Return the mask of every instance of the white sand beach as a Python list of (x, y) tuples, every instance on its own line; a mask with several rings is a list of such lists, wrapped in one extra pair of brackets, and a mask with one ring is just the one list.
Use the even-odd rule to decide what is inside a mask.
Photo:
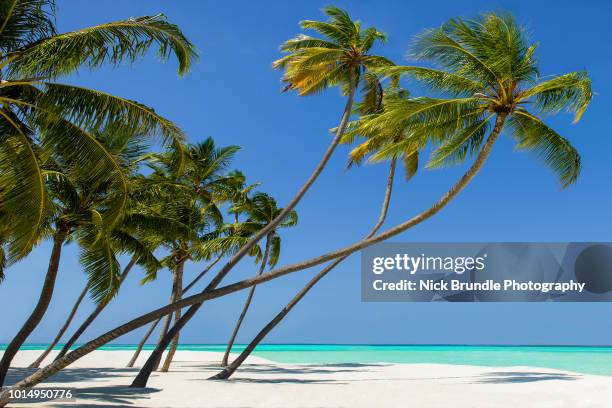
[[(589, 408), (610, 407), (612, 403), (612, 377), (579, 374), (544, 368), (522, 367), (486, 367), (421, 364), (336, 364), (322, 365), (300, 364), (280, 364), (252, 356), (230, 381), (206, 381), (208, 377), (218, 371), (219, 353), (208, 352), (178, 351), (170, 373), (153, 373), (147, 389), (132, 389), (128, 387), (137, 370), (123, 367), (130, 357), (131, 351), (97, 351), (80, 360), (43, 384), (39, 388), (69, 388), (74, 390), (75, 400), (35, 402), (31, 400), (17, 401), (8, 406), (23, 407), (95, 407), (102, 406), (125, 407), (301, 407), (359, 407), (472, 408), (476, 407), (547, 408)], [(25, 368), (41, 352), (37, 351), (22, 351), (18, 355), (9, 376), (9, 384), (33, 370)], [(139, 364), (147, 357), (144, 352)]]

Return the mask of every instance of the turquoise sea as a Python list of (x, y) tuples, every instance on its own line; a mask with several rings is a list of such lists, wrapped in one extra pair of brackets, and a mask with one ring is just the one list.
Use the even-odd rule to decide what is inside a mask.
[[(580, 373), (612, 376), (612, 347), (550, 346), (475, 346), (437, 345), (433, 346), (423, 345), (332, 345), (302, 344), (265, 344), (257, 347), (253, 354), (274, 361), (284, 363), (334, 364), (341, 363), (430, 363), (490, 366), (526, 366), (566, 370)], [(225, 345), (193, 344), (179, 345), (179, 350), (224, 352)], [(136, 345), (105, 345), (102, 350), (134, 350)], [(30, 344), (23, 348), (31, 350), (42, 350), (47, 347), (43, 344)], [(233, 351), (240, 352), (245, 345), (235, 345)], [(151, 350), (155, 345), (146, 345), (144, 349)], [(2, 351), (5, 345), (0, 345)]]

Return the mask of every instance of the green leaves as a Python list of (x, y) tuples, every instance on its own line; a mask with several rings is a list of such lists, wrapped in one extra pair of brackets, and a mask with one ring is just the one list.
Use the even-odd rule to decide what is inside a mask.
[(39, 228), (43, 221), (44, 212), (46, 204), (46, 195), (43, 176), (38, 161), (30, 136), (25, 134), (28, 130), (13, 113), (5, 109), (0, 109), (0, 210), (8, 212), (12, 217), (12, 225), (8, 239), (9, 253), (8, 259), (11, 263), (27, 255), (38, 240)]
[(42, 39), (47, 38), (56, 34), (53, 15), (56, 3), (52, 0), (5, 0), (0, 3), (0, 48), (5, 52), (12, 51)]
[(481, 82), (459, 75), (443, 71), (430, 68), (414, 66), (391, 66), (376, 70), (381, 74), (388, 76), (402, 75), (411, 77), (429, 87), (433, 90), (459, 97), (471, 96), (477, 92), (481, 92), (486, 86)]
[(555, 113), (560, 111), (565, 108), (569, 111), (575, 113), (574, 124), (580, 120), (592, 98), (591, 81), (586, 72), (582, 71), (580, 72), (574, 72), (556, 77), (536, 85), (524, 91), (519, 95), (518, 100), (522, 102), (530, 99), (534, 99), (536, 106), (544, 112), (550, 112)]
[(564, 189), (576, 181), (580, 173), (581, 167), (581, 160), (580, 156), (569, 141), (557, 134), (554, 130), (547, 126), (537, 118), (524, 111), (519, 111), (509, 119), (509, 123), (513, 131), (513, 136), (518, 142), (518, 148), (521, 149), (534, 151), (543, 162), (556, 173)]
[(411, 54), (416, 59), (435, 64), (436, 68), (411, 66), (385, 66), (371, 70), (378, 76), (395, 78), (399, 76), (409, 77), (425, 85), (432, 91), (443, 94), (444, 98), (404, 98), (391, 95), (383, 98), (384, 110), (377, 112), (372, 111), (352, 124), (344, 143), (359, 135), (368, 139), (351, 152), (351, 159), (358, 163), (369, 155), (370, 162), (403, 156), (410, 164), (409, 156), (430, 144), (434, 149), (428, 168), (461, 163), (469, 157), (478, 153), (491, 128), (491, 121), (500, 119), (509, 123), (520, 149), (534, 150), (559, 176), (564, 187), (576, 181), (580, 168), (580, 157), (570, 143), (547, 126), (532, 112), (525, 110), (527, 104), (540, 113), (556, 113), (565, 109), (575, 113), (575, 122), (581, 118), (592, 98), (591, 82), (586, 72), (573, 72), (538, 83), (539, 75), (535, 57), (536, 44), (530, 44), (524, 31), (517, 23), (512, 15), (487, 13), (470, 20), (452, 19), (439, 28), (427, 30), (416, 38)]
[(285, 90), (295, 89), (301, 96), (314, 94), (334, 86), (345, 88), (352, 76), (358, 79), (363, 72), (370, 68), (393, 65), (385, 58), (367, 54), (377, 41), (382, 41), (386, 39), (385, 35), (374, 28), (361, 29), (361, 24), (357, 21), (353, 21), (346, 11), (333, 7), (328, 7), (323, 11), (331, 18), (326, 22), (306, 20), (299, 23), (303, 29), (312, 30), (318, 33), (322, 38), (305, 35), (300, 35), (285, 42), (281, 47), (281, 51), (289, 54), (273, 62), (273, 68), (284, 70), (283, 80), (287, 85)]
[(127, 176), (120, 160), (105, 146), (103, 142), (91, 134), (65, 120), (58, 120), (53, 122), (47, 121), (42, 125), (44, 130), (41, 134), (42, 143), (45, 148), (54, 152), (71, 166), (71, 170), (80, 180), (86, 180), (92, 187), (106, 183), (111, 183), (111, 199), (107, 202), (108, 208), (105, 219), (108, 227), (112, 228), (119, 220), (125, 207), (129, 190)]
[(119, 287), (119, 264), (115, 256), (115, 252), (110, 241), (107, 236), (100, 237), (96, 230), (89, 230), (81, 232), (80, 244), (80, 262), (88, 276), (88, 285), (90, 289), (90, 294), (93, 300), (97, 303), (102, 303), (107, 302), (116, 294)]
[(428, 30), (418, 36), (411, 54), (414, 58), (432, 62), (442, 68), (457, 75), (486, 84), (490, 91), (505, 96), (506, 87), (517, 81), (531, 81), (537, 76), (537, 68), (532, 57), (535, 47), (527, 46), (525, 33), (511, 15), (488, 13), (471, 20), (451, 19), (440, 28)]
[(486, 135), (490, 129), (489, 122), (493, 115), (489, 115), (484, 119), (462, 129), (443, 142), (434, 153), (427, 166), (432, 168), (447, 165), (451, 165), (463, 162), (468, 155), (473, 155), (477, 153), (483, 142)]
[(45, 82), (43, 91), (38, 102), (41, 106), (57, 110), (57, 114), (72, 122), (77, 126), (86, 129), (98, 129), (118, 127), (129, 128), (134, 134), (158, 135), (163, 138), (164, 143), (178, 143), (184, 140), (184, 134), (175, 124), (159, 115), (152, 109), (135, 101), (130, 100), (99, 91), (85, 88), (62, 84)]
[(124, 61), (134, 62), (141, 57), (154, 45), (158, 48), (157, 55), (163, 60), (167, 60), (173, 54), (177, 57), (179, 64), (178, 72), (182, 75), (187, 73), (196, 55), (193, 44), (185, 37), (177, 26), (166, 21), (165, 16), (159, 14), (154, 16), (147, 16), (104, 24), (42, 39), (7, 55), (10, 61), (9, 72), (10, 78), (40, 76), (54, 78), (70, 74), (83, 66), (97, 68), (105, 64), (117, 65)]
[[(55, 220), (59, 194), (65, 200), (60, 203), (75, 212), (77, 205), (67, 189), (70, 184), (51, 168), (45, 168), (49, 162), (56, 161), (70, 178), (91, 186), (91, 191), (106, 190), (103, 215), (104, 228), (110, 230), (120, 219), (125, 210), (129, 186), (126, 174), (133, 170), (123, 166), (142, 149), (130, 141), (145, 135), (159, 135), (164, 143), (175, 144), (177, 168), (181, 168), (183, 133), (171, 122), (140, 103), (93, 90), (49, 82), (59, 76), (72, 73), (82, 66), (96, 68), (107, 63), (117, 65), (124, 61), (133, 62), (155, 46), (162, 61), (175, 54), (179, 62), (179, 74), (186, 73), (196, 57), (194, 47), (176, 26), (166, 21), (163, 15), (144, 17), (109, 23), (73, 32), (57, 35), (54, 24), (54, 0), (10, 0), (0, 3), (0, 68), (3, 80), (0, 86), (0, 100), (3, 106), (0, 116), (0, 208), (12, 222), (7, 242), (9, 264), (26, 255), (42, 237), (42, 231)], [(130, 153), (125, 148), (120, 156), (114, 153), (115, 147), (100, 141), (102, 132), (120, 133), (127, 137), (117, 142), (131, 145)], [(53, 188), (54, 202), (49, 199), (48, 188)]]

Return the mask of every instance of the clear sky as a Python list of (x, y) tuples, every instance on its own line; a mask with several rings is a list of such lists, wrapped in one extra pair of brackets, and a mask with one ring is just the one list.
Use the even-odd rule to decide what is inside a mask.
[[(344, 103), (337, 90), (306, 98), (281, 93), (280, 73), (271, 69), (271, 62), (279, 56), (278, 45), (299, 32), (298, 20), (323, 18), (320, 8), (331, 3), (319, 1), (189, 1), (133, 0), (94, 2), (58, 0), (58, 26), (65, 31), (119, 19), (163, 12), (187, 34), (202, 52), (200, 61), (186, 78), (177, 79), (175, 63), (159, 64), (153, 56), (131, 66), (87, 72), (65, 80), (140, 101), (179, 124), (194, 142), (212, 135), (219, 145), (242, 145), (235, 164), (283, 205), (304, 181), (331, 139), (326, 130), (336, 125)], [(612, 196), (611, 77), (612, 7), (607, 1), (460, 1), (414, 2), (381, 0), (335, 2), (365, 23), (389, 34), (389, 42), (375, 51), (402, 64), (412, 35), (456, 16), (471, 16), (482, 11), (512, 11), (531, 31), (543, 75), (588, 69), (596, 95), (582, 121), (576, 126), (566, 114), (548, 119), (550, 123), (576, 146), (583, 158), (583, 171), (578, 184), (562, 192), (554, 176), (532, 154), (516, 151), (509, 137), (502, 138), (482, 172), (462, 194), (434, 218), (393, 239), (397, 241), (612, 241)], [(267, 342), (331, 343), (612, 344), (611, 304), (508, 304), (360, 303), (359, 255), (354, 255), (323, 280), (268, 338)], [(316, 185), (298, 207), (300, 226), (283, 232), (284, 244), (280, 265), (301, 260), (354, 241), (370, 229), (378, 215), (387, 171), (385, 163), (345, 171), (347, 147), (340, 148)], [(45, 243), (24, 261), (10, 268), (0, 290), (2, 317), (1, 342), (7, 343), (30, 313), (42, 284), (50, 249)], [(83, 341), (167, 302), (171, 286), (169, 273), (161, 271), (157, 282), (140, 287), (141, 270), (133, 271), (118, 296), (84, 337)], [(411, 183), (398, 178), (387, 226), (393, 225), (428, 207), (461, 175), (462, 167), (422, 172)], [(44, 321), (27, 341), (50, 342), (85, 283), (74, 246), (65, 247), (56, 290)], [(225, 343), (247, 293), (241, 292), (206, 304), (182, 333), (181, 341), (188, 343)], [(317, 270), (299, 272), (259, 287), (237, 342), (247, 341)], [(226, 282), (242, 279), (256, 273), (252, 260), (244, 260)], [(143, 329), (120, 338), (119, 343), (137, 343)], [(186, 281), (201, 269), (203, 265), (188, 265)], [(89, 301), (77, 316), (79, 323), (93, 307)]]

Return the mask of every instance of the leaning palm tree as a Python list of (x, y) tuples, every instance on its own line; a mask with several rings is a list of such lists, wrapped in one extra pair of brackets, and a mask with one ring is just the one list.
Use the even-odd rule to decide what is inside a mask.
[[(311, 279), (282, 309), (273, 319), (260, 330), (254, 338), (231, 364), (227, 364), (227, 351), (225, 355), (224, 369), (210, 379), (228, 379), (264, 339), (290, 312), (307, 294), (316, 284), (348, 257), (347, 255), (332, 262)], [(405, 167), (406, 179), (410, 180), (417, 172), (419, 152), (410, 146), (400, 154), (399, 153), (392, 157), (381, 209), (376, 223), (365, 237), (366, 239), (375, 235), (384, 223), (389, 209), (395, 174), (397, 160), (401, 159)], [(393, 143), (403, 137), (408, 137), (401, 128), (383, 128), (372, 134), (368, 135), (364, 141), (351, 151), (349, 158), (349, 168), (354, 164), (361, 165), (366, 157), (370, 156), (373, 162), (377, 150), (389, 143)], [(409, 93), (399, 87), (395, 80), (391, 87), (380, 94), (378, 98), (366, 99), (357, 106), (357, 113), (362, 115), (382, 114), (386, 102), (396, 98), (408, 98)], [(360, 121), (349, 123), (349, 130), (343, 139), (343, 143), (353, 143), (359, 135), (358, 133)], [(251, 291), (256, 287), (252, 286)]]
[[(262, 229), (278, 216), (283, 208), (278, 208), (275, 200), (270, 196), (264, 193), (258, 192), (251, 198), (246, 201), (242, 204), (243, 210), (249, 214), (248, 219), (241, 224), (239, 228), (246, 229), (251, 235)], [(278, 232), (280, 228), (294, 227), (297, 224), (298, 219), (296, 211), (291, 211), (280, 224), (266, 235), (263, 254), (255, 260), (260, 261), (260, 267), (257, 275), (264, 273), (266, 266), (273, 268), (278, 262), (280, 256), (281, 246), (281, 238)], [(233, 345), (253, 298), (256, 286), (250, 288), (246, 301), (235, 325), (222, 360), (222, 366), (226, 366)], [(215, 245), (218, 243), (213, 240), (210, 244)], [(224, 248), (224, 243), (220, 242), (219, 244)], [(223, 241), (226, 237), (218, 239)]]
[[(248, 254), (255, 245), (284, 220), (285, 216), (294, 209), (322, 172), (342, 138), (352, 110), (355, 94), (359, 84), (372, 85), (373, 81), (364, 81), (367, 70), (393, 65), (391, 61), (383, 57), (369, 54), (375, 43), (385, 39), (385, 35), (374, 28), (362, 29), (360, 23), (352, 20), (346, 11), (333, 7), (328, 7), (323, 10), (331, 19), (327, 22), (306, 20), (301, 22), (302, 29), (313, 30), (324, 38), (301, 35), (284, 43), (280, 49), (288, 54), (273, 63), (273, 67), (284, 70), (283, 81), (287, 84), (285, 90), (295, 90), (302, 96), (314, 94), (335, 86), (340, 86), (346, 96), (346, 104), (334, 138), (311, 175), (305, 183), (277, 217), (265, 228), (260, 231), (228, 261), (211, 281), (205, 290), (214, 289), (241, 259)], [(200, 304), (196, 304), (185, 313), (159, 345), (154, 354), (159, 354), (171, 340), (170, 332), (178, 332), (199, 309)], [(144, 387), (155, 364), (151, 356), (133, 383), (132, 387)]]
[[(226, 171), (239, 147), (235, 146), (217, 148), (211, 137), (200, 143), (188, 146), (180, 175), (177, 161), (178, 151), (174, 150), (166, 154), (155, 156), (151, 166), (154, 172), (149, 178), (152, 187), (143, 197), (150, 211), (168, 216), (187, 226), (189, 233), (160, 243), (169, 250), (170, 255), (164, 259), (172, 273), (173, 284), (170, 303), (180, 300), (183, 292), (183, 269), (186, 261), (210, 260), (212, 254), (204, 248), (211, 234), (215, 232), (222, 225), (223, 216), (218, 206), (231, 198), (235, 192), (234, 185), (244, 181), (244, 174)], [(168, 354), (161, 371), (168, 371), (178, 344), (178, 333), (173, 339)], [(160, 333), (160, 340), (164, 337), (170, 324), (171, 316), (167, 315)], [(180, 311), (175, 311), (175, 320), (180, 319)], [(155, 370), (161, 360), (161, 353), (156, 363)], [(147, 193), (151, 198), (146, 198)]]
[[(174, 234), (185, 229), (183, 225), (177, 223), (166, 217), (151, 217), (141, 211), (137, 202), (130, 196), (128, 213), (115, 228), (111, 235), (111, 242), (114, 252), (130, 254), (132, 258), (119, 275), (118, 289), (134, 266), (138, 264), (145, 268), (148, 274), (152, 274), (162, 266), (152, 253), (155, 247), (153, 238), (161, 234)], [(139, 164), (143, 158), (147, 146), (144, 135), (133, 135), (128, 132), (114, 131), (99, 135), (106, 148), (116, 156), (118, 162), (122, 164), (131, 184), (135, 183)], [(74, 304), (67, 318), (54, 339), (47, 348), (29, 367), (37, 368), (58, 343), (70, 325), (81, 303), (90, 290), (90, 284), (87, 282)], [(116, 293), (97, 304), (95, 309), (84, 321), (57, 356), (62, 356), (104, 309)]]
[[(136, 237), (129, 235), (125, 232), (115, 231), (113, 235), (120, 238), (123, 244), (127, 244), (126, 247), (113, 249), (118, 253), (128, 252), (133, 256), (124, 268), (119, 276), (119, 280), (116, 291), (118, 291), (130, 272), (137, 263), (141, 264), (144, 268), (157, 268), (162, 267), (156, 259), (147, 243), (141, 241)], [(53, 340), (34, 362), (30, 364), (29, 368), (38, 368), (45, 358), (49, 355), (59, 342), (69, 327), (75, 317), (76, 313), (85, 297), (89, 293), (90, 287), (89, 282), (87, 282), (77, 298), (67, 318)], [(77, 329), (68, 342), (64, 345), (56, 358), (63, 356), (80, 336), (93, 322), (108, 304), (112, 297), (117, 295), (113, 292), (112, 296), (97, 304), (94, 310)]]
[[(175, 55), (179, 63), (179, 74), (187, 73), (196, 55), (193, 46), (176, 25), (170, 24), (163, 15), (148, 16), (107, 23), (71, 32), (58, 34), (55, 24), (55, 0), (8, 0), (0, 3), (0, 100), (2, 104), (0, 111), (0, 211), (12, 217), (11, 231), (7, 239), (9, 264), (26, 256), (38, 240), (38, 226), (44, 223), (48, 191), (38, 157), (40, 149), (60, 150), (72, 160), (88, 167), (88, 172), (95, 178), (110, 180), (126, 194), (128, 185), (121, 176), (121, 170), (93, 135), (95, 131), (118, 124), (134, 126), (141, 134), (160, 134), (166, 142), (177, 143), (184, 138), (183, 134), (174, 124), (155, 113), (152, 109), (133, 101), (98, 91), (56, 82), (59, 78), (75, 73), (81, 68), (95, 69), (107, 64), (116, 66), (124, 62), (134, 62), (155, 46), (162, 61)], [(119, 212), (107, 215), (105, 222), (111, 224), (117, 221)]]
[[(39, 240), (49, 236), (53, 239), (53, 246), (43, 288), (35, 308), (20, 330), (9, 344), (2, 358), (0, 369), (0, 384), (2, 383), (13, 357), (43, 317), (51, 300), (58, 271), (62, 247), (67, 241), (77, 241), (81, 250), (81, 263), (88, 275), (88, 287), (92, 297), (97, 303), (107, 302), (115, 295), (119, 282), (119, 266), (116, 258), (117, 238), (121, 233), (118, 229), (108, 230), (107, 216), (115, 217), (117, 212), (125, 209), (123, 194), (113, 183), (105, 179), (95, 178), (88, 172), (88, 168), (73, 160), (71, 155), (53, 153), (42, 160), (40, 167), (49, 193), (50, 201), (46, 203), (47, 223), (38, 227)], [(124, 148), (130, 146), (131, 132), (115, 130), (96, 135), (96, 141), (106, 146), (107, 151), (113, 151), (116, 140), (122, 140)], [(130, 161), (122, 149), (113, 153), (112, 160), (120, 165), (122, 170), (122, 177), (127, 178), (130, 172)], [(127, 245), (135, 246), (134, 239), (123, 232), (121, 237)], [(140, 256), (150, 263), (152, 255), (145, 256), (141, 252)], [(128, 156), (133, 150), (128, 149)]]
[[(434, 113), (442, 106), (462, 105), (463, 99), (468, 99), (485, 112), (493, 113), (496, 120), (485, 141), (472, 153), (476, 156), (466, 171), (450, 189), (430, 207), (413, 217), (372, 237), (306, 261), (278, 268), (259, 277), (212, 290), (207, 290), (180, 303), (159, 309), (138, 317), (94, 339), (68, 355), (16, 384), (15, 388), (27, 388), (39, 383), (81, 357), (112, 340), (175, 310), (234, 292), (300, 270), (340, 258), (401, 233), (437, 214), (463, 190), (483, 167), (495, 143), (506, 124), (510, 124), (511, 134), (520, 141), (519, 147), (541, 153), (545, 162), (557, 170), (563, 187), (576, 181), (579, 169), (579, 157), (568, 141), (560, 136), (533, 113), (524, 113), (524, 107), (528, 102), (541, 113), (552, 113), (567, 109), (575, 113), (578, 121), (592, 99), (590, 81), (586, 73), (572, 73), (543, 80), (537, 75), (534, 53), (535, 47), (528, 45), (526, 36), (511, 16), (487, 14), (470, 21), (452, 20), (441, 27), (423, 34), (417, 43), (415, 55), (437, 63), (443, 69), (425, 68), (429, 75), (418, 77), (434, 88), (453, 95), (466, 96), (434, 99), (430, 98), (417, 98), (411, 101), (398, 102), (397, 106), (386, 106), (383, 114), (365, 119), (361, 133), (365, 135), (387, 124), (396, 126), (403, 120), (416, 131), (410, 143), (417, 141), (420, 127), (415, 124), (421, 118), (423, 128), (437, 138)], [(439, 121), (447, 135), (434, 154), (433, 159), (443, 156), (454, 157), (446, 153), (462, 134), (467, 138), (471, 132), (465, 130), (472, 121), (459, 120), (456, 128), (440, 117)], [(0, 404), (8, 402), (9, 390), (0, 393)], [(500, 104), (501, 95), (512, 95), (510, 104)], [(416, 76), (416, 67), (404, 69), (406, 74)], [(485, 93), (478, 91), (476, 84), (483, 84)], [(506, 64), (502, 61), (519, 61), (520, 65)], [(459, 156), (463, 144), (459, 143), (455, 157)], [(450, 119), (450, 111), (457, 111), (449, 108), (445, 111)], [(520, 122), (531, 125), (520, 128)], [(472, 152), (468, 149), (465, 158)], [(392, 153), (393, 148), (383, 154)], [(463, 117), (458, 113), (455, 119)], [(526, 64), (533, 68), (525, 69)], [(501, 89), (499, 82), (506, 88)]]
[[(186, 234), (189, 230), (187, 226), (164, 214), (151, 214), (147, 211), (143, 211), (142, 202), (138, 205), (130, 206), (131, 210), (118, 227), (113, 231), (112, 236), (113, 249), (118, 253), (132, 254), (132, 258), (120, 274), (117, 289), (117, 292), (136, 263), (145, 269), (147, 276), (153, 276), (163, 265), (153, 256), (152, 252), (159, 247), (162, 239), (166, 240)], [(112, 298), (97, 303), (95, 308), (74, 332), (64, 345), (55, 358), (58, 359), (65, 355), (97, 318), (106, 307)], [(89, 285), (85, 285), (84, 291), (89, 290)], [(78, 302), (73, 308), (78, 307)], [(68, 320), (65, 325), (69, 324)]]
[[(227, 199), (231, 204), (228, 212), (233, 215), (235, 224), (239, 225), (239, 217), (248, 197), (249, 192), (260, 183), (246, 184), (246, 176), (241, 172), (236, 170), (228, 173), (224, 183), (224, 199)], [(208, 234), (212, 237), (228, 237), (232, 236), (235, 238), (233, 244), (223, 250), (219, 251), (215, 259), (206, 265), (202, 271), (182, 290), (181, 297), (199, 282), (224, 256), (232, 254), (239, 250), (241, 245), (248, 241), (248, 237), (244, 235), (241, 229), (225, 226), (214, 234)], [(125, 367), (133, 367), (146, 343), (162, 319), (158, 319), (152, 323), (141, 339), (134, 353)], [(260, 251), (259, 246), (255, 246), (252, 250), (251, 256), (256, 256)]]

